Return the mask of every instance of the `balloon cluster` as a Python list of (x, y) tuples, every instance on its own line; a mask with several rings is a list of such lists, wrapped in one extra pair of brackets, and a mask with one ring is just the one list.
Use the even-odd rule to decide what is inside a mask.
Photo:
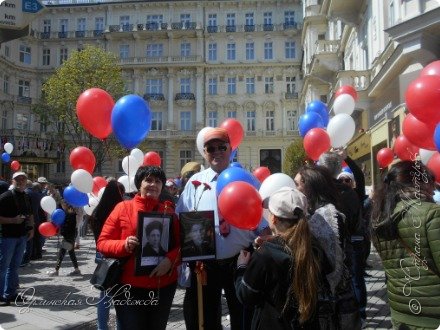
[[(10, 156), (14, 148), (12, 144), (10, 142), (6, 142), (3, 147), (5, 152), (3, 154), (2, 152), (1, 158), (3, 163), (7, 163), (10, 162), (11, 158), (11, 156)], [(10, 167), (13, 171), (17, 171), (20, 169), (21, 165), (18, 160), (15, 160), (11, 162)]]
[(303, 145), (307, 156), (313, 160), (317, 160), (321, 154), (329, 150), (331, 147), (338, 148), (343, 146), (349, 142), (355, 133), (355, 123), (351, 115), (354, 110), (357, 97), (357, 92), (352, 86), (344, 85), (339, 88), (335, 94), (335, 99), (333, 106), (334, 117), (329, 118), (329, 112), (327, 106), (322, 102), (317, 100), (313, 101), (307, 105), (305, 113), (300, 117), (298, 126), (300, 134), (303, 138)]
[(405, 94), (406, 105), (409, 111), (405, 117), (402, 124), (402, 134), (395, 139), (393, 149), (389, 148), (383, 148), (377, 153), (376, 158), (380, 167), (383, 168), (391, 164), (395, 155), (402, 160), (416, 160), (418, 155), (423, 164), (424, 164), (434, 172), (437, 182), (440, 182), (440, 73), (440, 61), (434, 61), (425, 67), (417, 78), (409, 84)]
[(64, 223), (66, 214), (65, 214), (64, 210), (56, 208), (56, 203), (55, 199), (51, 196), (46, 196), (41, 199), (40, 204), (41, 208), (48, 214), (50, 214), (51, 220), (52, 221), (44, 222), (38, 228), (41, 235), (46, 237), (50, 237), (56, 235), (60, 228)]

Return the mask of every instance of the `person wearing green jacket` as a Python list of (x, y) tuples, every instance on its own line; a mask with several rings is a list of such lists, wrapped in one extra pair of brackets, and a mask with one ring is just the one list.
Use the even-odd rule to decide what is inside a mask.
[(373, 242), (381, 258), (387, 277), (387, 289), (393, 325), (396, 329), (437, 329), (440, 324), (440, 205), (435, 204), (433, 200), (433, 194), (435, 183), (435, 178), (431, 171), (419, 161), (403, 161), (393, 165), (384, 178), (382, 184), (374, 194), (373, 201), (372, 221), (373, 225)]

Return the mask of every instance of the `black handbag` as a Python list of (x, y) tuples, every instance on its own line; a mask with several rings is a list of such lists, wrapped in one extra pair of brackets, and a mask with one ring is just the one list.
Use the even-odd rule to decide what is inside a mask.
[(123, 271), (123, 267), (128, 260), (128, 258), (117, 259), (113, 258), (103, 258), (99, 260), (97, 265), (89, 282), (96, 288), (101, 291), (104, 291), (114, 287), (117, 283), (118, 284)]

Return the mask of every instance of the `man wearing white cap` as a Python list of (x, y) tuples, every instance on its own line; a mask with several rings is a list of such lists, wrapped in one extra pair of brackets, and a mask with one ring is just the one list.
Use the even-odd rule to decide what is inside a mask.
[(34, 228), (33, 230), (34, 223), (30, 201), (28, 196), (24, 191), (26, 187), (27, 179), (26, 173), (22, 172), (15, 172), (12, 177), (14, 188), (0, 195), (0, 223), (2, 226), (2, 238), (0, 241), (0, 302), (7, 304), (17, 299), (17, 289), (19, 281), (18, 276), (18, 269), (22, 260), (26, 245), (26, 240), (33, 237)]

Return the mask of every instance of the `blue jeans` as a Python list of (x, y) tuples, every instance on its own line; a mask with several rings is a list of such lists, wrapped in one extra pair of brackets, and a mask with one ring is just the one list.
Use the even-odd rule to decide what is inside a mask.
[(365, 264), (364, 241), (352, 241), (353, 252), (351, 260), (352, 262), (351, 269), (352, 267), (352, 282), (356, 297), (359, 304), (360, 310), (359, 309), (361, 318), (366, 319), (366, 314), (367, 296), (366, 285), (364, 276), (365, 268)]
[(16, 238), (6, 238), (4, 237), (0, 239), (0, 296), (6, 299), (10, 299), (14, 297), (19, 283), (18, 270), (21, 263), (26, 246), (27, 236), (23, 236)]
[[(105, 291), (101, 291), (100, 294), (99, 302), (97, 305), (98, 330), (108, 330), (109, 313), (111, 305), (111, 297), (107, 296), (105, 293)], [(96, 252), (95, 261), (95, 263), (97, 263), (101, 260), (103, 256), (100, 252)]]

